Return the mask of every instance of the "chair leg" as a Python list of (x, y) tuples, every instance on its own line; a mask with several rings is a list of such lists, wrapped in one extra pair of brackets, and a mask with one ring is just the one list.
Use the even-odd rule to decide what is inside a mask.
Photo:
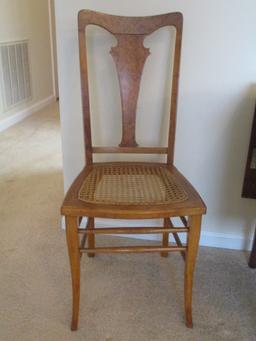
[[(162, 246), (164, 247), (168, 247), (169, 243), (169, 233), (163, 233), (162, 242)], [(169, 218), (164, 218), (164, 228), (168, 228), (169, 226)], [(164, 257), (168, 257), (168, 252), (161, 252), (161, 256)]]
[(77, 330), (78, 324), (79, 309), (80, 289), (80, 255), (79, 248), (78, 225), (78, 221), (77, 217), (67, 216), (66, 219), (66, 236), (67, 242), (70, 261), (71, 270), (72, 284), (72, 290), (73, 302), (71, 330)]
[(194, 271), (199, 242), (200, 237), (201, 223), (201, 214), (196, 216), (190, 216), (188, 220), (189, 231), (188, 234), (187, 248), (185, 265), (184, 284), (184, 298), (185, 304), (186, 326), (190, 328), (194, 327), (193, 326), (192, 317), (192, 299), (193, 277)]
[[(93, 234), (89, 234), (87, 238), (88, 238), (88, 248), (95, 248), (95, 235)], [(94, 218), (90, 217), (88, 218), (87, 227), (89, 229), (94, 229), (95, 227), (94, 222)], [(95, 255), (95, 253), (87, 253), (88, 257), (94, 257)]]

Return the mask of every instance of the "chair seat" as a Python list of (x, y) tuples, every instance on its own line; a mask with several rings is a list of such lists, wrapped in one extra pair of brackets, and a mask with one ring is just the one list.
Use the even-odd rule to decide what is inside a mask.
[(182, 186), (166, 167), (149, 165), (131, 165), (99, 165), (93, 168), (84, 181), (79, 192), (79, 199), (85, 202), (99, 204), (122, 205), (143, 205), (154, 204), (158, 205), (175, 203), (185, 201), (188, 197), (186, 192)]
[(184, 177), (179, 173), (175, 167), (164, 164), (142, 163), (100, 163), (85, 167), (85, 168), (76, 179), (69, 189), (62, 206), (62, 214), (82, 216), (103, 217), (107, 218), (142, 219), (162, 217), (168, 217), (176, 215), (189, 215), (192, 211), (201, 214), (205, 213), (206, 209), (204, 204), (198, 193)]

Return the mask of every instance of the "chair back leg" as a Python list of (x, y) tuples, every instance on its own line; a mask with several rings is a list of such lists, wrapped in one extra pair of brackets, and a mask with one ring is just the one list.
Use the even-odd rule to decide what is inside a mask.
[[(164, 247), (168, 247), (169, 245), (169, 233), (163, 233), (162, 242), (162, 246)], [(169, 225), (169, 218), (164, 218), (164, 225), (162, 225), (166, 228), (167, 228), (171, 227)], [(161, 256), (164, 257), (168, 257), (168, 252), (161, 252)]]
[[(93, 234), (89, 234), (87, 238), (88, 238), (88, 248), (93, 249), (95, 248), (95, 235)], [(87, 228), (91, 230), (95, 228), (95, 219), (91, 217), (89, 217), (88, 220), (87, 224)], [(95, 255), (95, 253), (87, 253), (88, 257), (94, 257)]]

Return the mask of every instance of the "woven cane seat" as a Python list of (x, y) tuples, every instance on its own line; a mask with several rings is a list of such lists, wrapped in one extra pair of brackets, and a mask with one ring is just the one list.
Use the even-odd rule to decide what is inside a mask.
[(185, 201), (188, 197), (186, 192), (167, 168), (162, 166), (138, 165), (106, 165), (102, 166), (98, 165), (93, 167), (91, 171), (84, 180), (79, 192), (79, 200), (90, 203), (117, 205), (142, 205), (149, 204), (154, 205), (176, 203)]

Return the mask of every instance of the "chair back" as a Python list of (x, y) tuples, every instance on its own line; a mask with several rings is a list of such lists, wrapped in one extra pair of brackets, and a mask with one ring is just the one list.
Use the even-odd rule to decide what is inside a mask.
[[(173, 164), (176, 123), (178, 86), (180, 62), (183, 18), (181, 13), (169, 13), (160, 15), (144, 17), (133, 17), (117, 16), (86, 10), (80, 10), (78, 18), (81, 82), (85, 146), (87, 165), (93, 162), (93, 153), (130, 153), (153, 154), (167, 154), (167, 164)], [(136, 141), (135, 129), (136, 121), (136, 111), (137, 103), (140, 87), (140, 83), (145, 62), (150, 53), (148, 48), (144, 47), (143, 42), (146, 37), (158, 29), (166, 26), (174, 26), (176, 30), (176, 34), (172, 78), (170, 117), (168, 140), (168, 146), (164, 147), (139, 147)], [(89, 25), (95, 25), (103, 28), (115, 36), (117, 40), (117, 45), (111, 48), (110, 52), (115, 62), (119, 80), (122, 111), (122, 138), (119, 147), (98, 147), (92, 145), (89, 96), (88, 73), (86, 42), (86, 27)]]

